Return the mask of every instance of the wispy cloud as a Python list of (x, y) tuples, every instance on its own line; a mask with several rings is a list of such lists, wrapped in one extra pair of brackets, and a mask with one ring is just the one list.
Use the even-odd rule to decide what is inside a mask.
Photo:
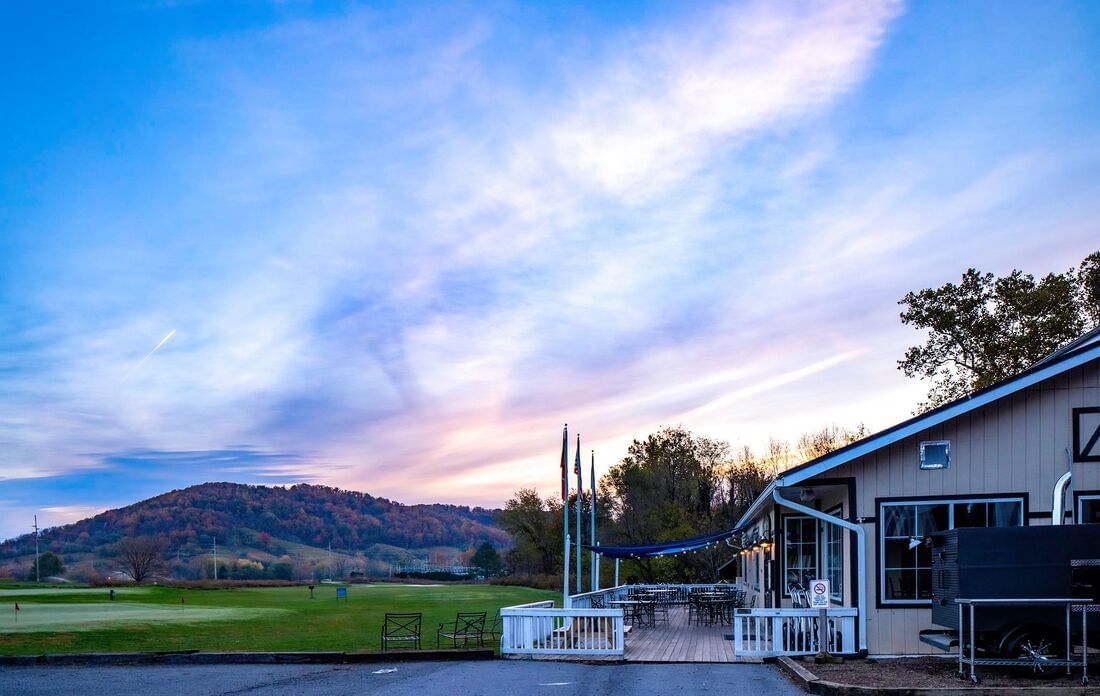
[[(603, 16), (595, 10), (497, 7), (349, 9), (331, 13), (290, 5), (225, 30), (184, 32), (158, 54), (171, 71), (133, 86), (126, 161), (143, 163), (140, 177), (109, 157), (93, 161), (111, 176), (86, 175), (80, 197), (66, 178), (43, 196), (58, 243), (20, 241), (5, 256), (18, 274), (0, 278), (0, 496), (64, 520), (74, 506), (119, 504), (198, 479), (317, 480), (414, 502), (438, 499), (497, 505), (520, 484), (553, 488), (553, 433), (567, 420), (599, 451), (601, 469), (647, 429), (675, 422), (745, 444), (834, 421), (884, 425), (907, 414), (920, 388), (899, 378), (892, 363), (911, 336), (897, 324), (895, 299), (907, 290), (948, 279), (968, 265), (1064, 264), (1095, 239), (1095, 227), (1067, 223), (1054, 246), (1026, 233), (1030, 217), (1012, 212), (1013, 201), (1071, 200), (1051, 217), (1071, 222), (1096, 207), (1079, 187), (1100, 160), (1096, 132), (1063, 143), (1047, 136), (1011, 142), (973, 127), (1000, 110), (996, 94), (942, 90), (930, 76), (922, 92), (899, 96), (898, 86), (929, 61), (908, 43), (931, 9), (884, 2), (726, 3)], [(930, 100), (978, 115), (927, 120), (912, 105)], [(191, 9), (170, 6), (145, 13), (168, 22)], [(895, 24), (909, 20), (908, 32), (892, 44)], [(1034, 98), (1035, 80), (1019, 80), (1019, 89)], [(0, 512), (1, 537), (16, 513)], [(155, 356), (133, 369), (160, 339)]]

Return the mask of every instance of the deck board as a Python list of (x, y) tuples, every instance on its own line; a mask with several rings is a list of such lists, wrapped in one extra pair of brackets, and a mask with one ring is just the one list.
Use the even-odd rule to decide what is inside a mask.
[(669, 623), (650, 627), (635, 627), (626, 641), (624, 656), (625, 661), (650, 662), (738, 662), (734, 654), (732, 641), (725, 637), (733, 633), (730, 625), (703, 626), (689, 625), (687, 621), (687, 609), (676, 605), (669, 610)]

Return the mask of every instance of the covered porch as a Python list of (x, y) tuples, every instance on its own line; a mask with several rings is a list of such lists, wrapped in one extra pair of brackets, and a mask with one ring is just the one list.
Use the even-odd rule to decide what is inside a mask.
[[(761, 608), (733, 605), (718, 598), (728, 595), (732, 603), (746, 595), (740, 585), (679, 585), (628, 585), (571, 596), (569, 608), (553, 608), (551, 601), (503, 609), (502, 656), (542, 659), (594, 661), (673, 662), (757, 662), (771, 656), (816, 654), (825, 640), (831, 653), (853, 652), (856, 609), (829, 608), (825, 632), (820, 631), (818, 610), (791, 608)], [(706, 606), (712, 596), (715, 607)]]

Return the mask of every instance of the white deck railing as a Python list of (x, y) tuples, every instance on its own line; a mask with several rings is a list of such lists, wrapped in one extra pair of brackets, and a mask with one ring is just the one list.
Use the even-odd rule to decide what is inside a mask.
[(654, 590), (659, 590), (666, 593), (662, 601), (683, 604), (687, 602), (690, 591), (714, 591), (731, 588), (730, 584), (635, 584), (621, 586), (570, 596), (570, 605), (575, 608), (586, 608), (591, 607), (593, 598), (602, 597), (605, 603), (614, 600), (627, 600), (634, 599), (635, 592), (644, 592), (648, 593)]
[(554, 608), (551, 600), (501, 609), (502, 627), (501, 654), (554, 655), (622, 655), (624, 651), (624, 628), (622, 609)]
[(827, 640), (828, 651), (832, 653), (855, 652), (855, 628), (858, 611), (854, 608), (830, 608), (827, 612), (827, 625), (823, 634), (819, 628), (819, 609), (793, 608), (738, 609), (734, 615), (734, 655), (750, 657), (815, 654), (821, 651), (821, 641), (823, 637)]
[[(625, 641), (623, 611), (608, 604), (615, 599), (631, 599), (638, 590), (659, 588), (676, 590), (667, 595), (671, 602), (686, 602), (690, 590), (714, 589), (717, 585), (628, 585), (570, 596), (570, 608), (554, 608), (552, 600), (504, 608), (500, 611), (503, 622), (501, 654), (552, 655), (624, 655)], [(800, 608), (748, 608), (736, 610), (733, 617), (733, 653), (739, 657), (759, 657), (815, 654), (821, 650), (822, 633), (819, 626), (819, 610)], [(856, 653), (855, 631), (858, 612), (856, 608), (830, 608), (827, 613), (827, 624), (823, 635), (830, 653)], [(602, 598), (605, 608), (592, 608), (593, 597)]]

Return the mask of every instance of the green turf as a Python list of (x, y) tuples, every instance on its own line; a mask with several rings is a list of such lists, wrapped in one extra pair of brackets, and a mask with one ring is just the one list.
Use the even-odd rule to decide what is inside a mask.
[[(370, 651), (379, 649), (379, 632), (385, 612), (423, 612), (423, 647), (434, 647), (437, 623), (454, 619), (456, 611), (486, 611), (491, 618), (503, 606), (555, 598), (555, 593), (524, 588), (481, 585), (452, 585), (430, 586), (381, 584), (348, 586), (348, 600), (337, 599), (334, 585), (317, 585), (312, 601), (307, 587), (249, 588), (207, 590), (164, 587), (122, 588), (114, 602), (109, 601), (106, 589), (56, 588), (29, 594), (0, 589), (0, 654), (33, 654), (67, 652), (119, 652), (181, 650), (226, 651)], [(22, 610), (16, 628), (14, 605), (18, 602)]]

